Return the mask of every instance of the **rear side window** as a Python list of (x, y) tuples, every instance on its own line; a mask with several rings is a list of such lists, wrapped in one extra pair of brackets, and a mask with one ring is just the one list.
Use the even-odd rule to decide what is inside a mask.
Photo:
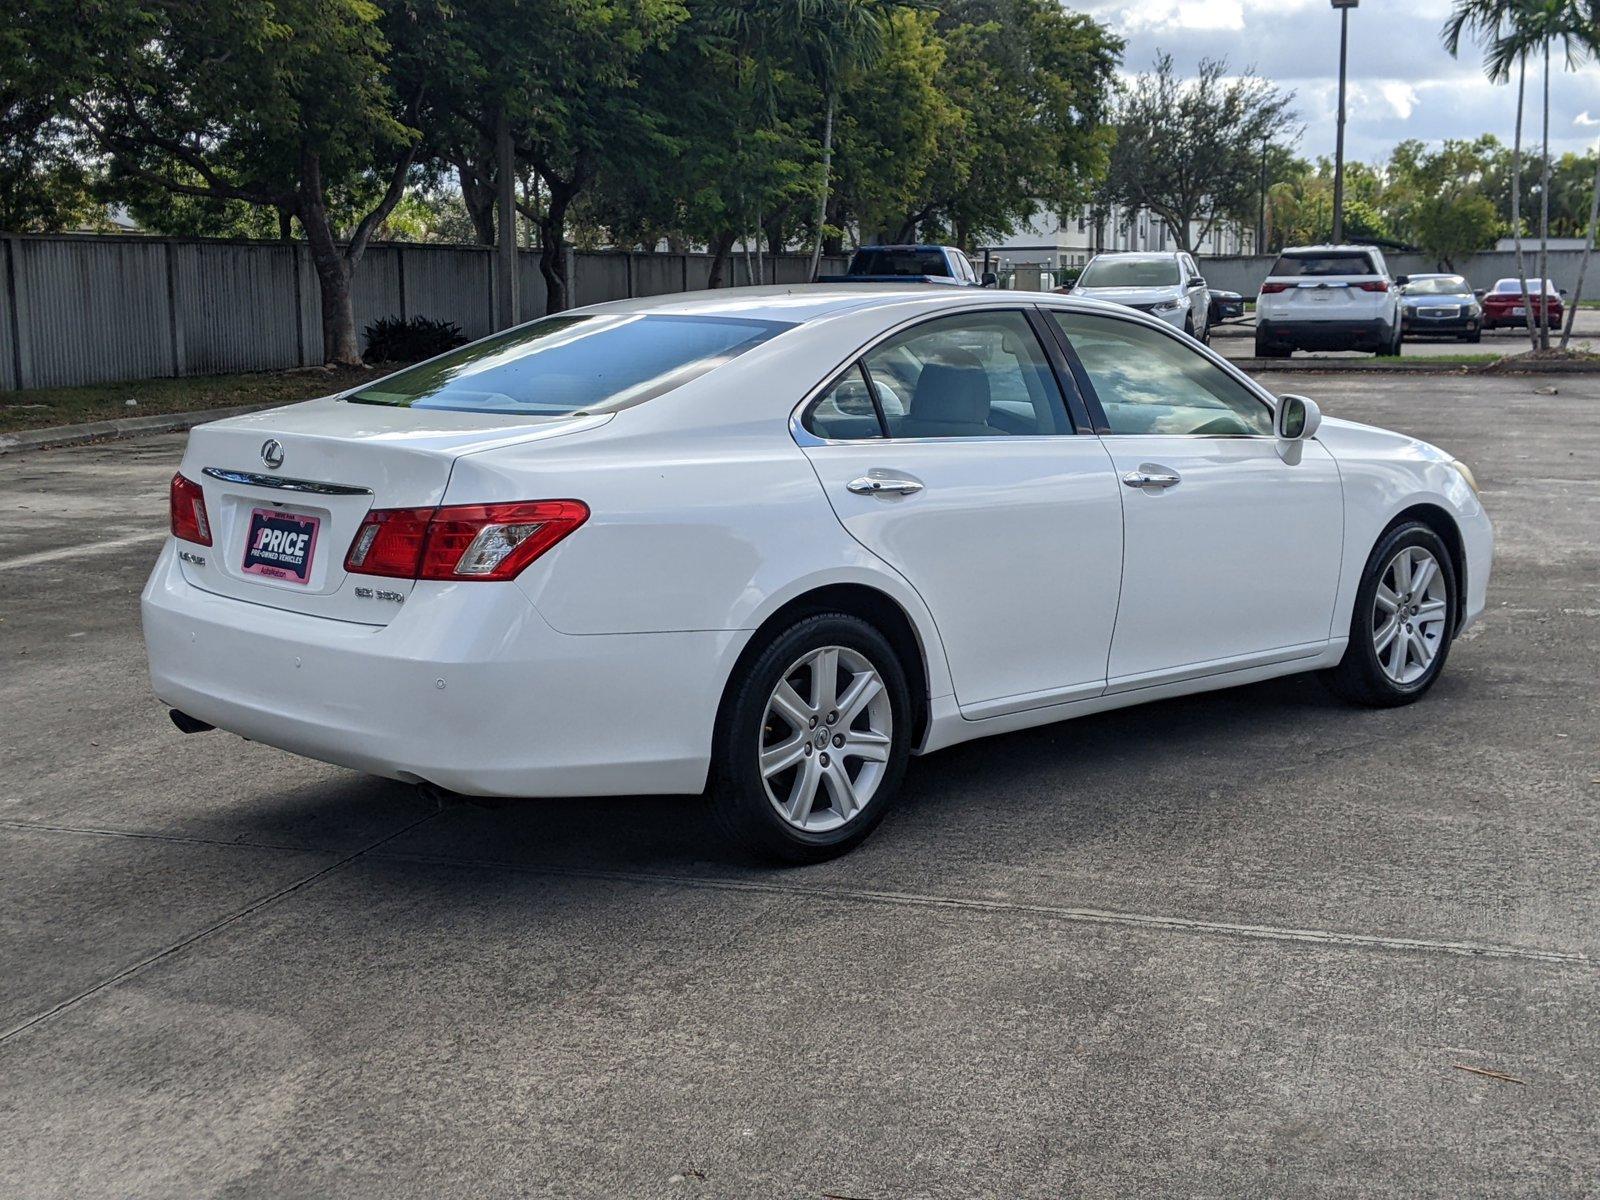
[(1281, 255), (1270, 272), (1271, 277), (1322, 276), (1362, 276), (1379, 274), (1370, 257), (1362, 251), (1311, 255)]
[(789, 323), (717, 316), (680, 316), (657, 314), (575, 314), (555, 316), (485, 339), (386, 378), (346, 397), (355, 402), (403, 407), (543, 416), (612, 410), (649, 400), (684, 384), (792, 327)]
[(883, 432), (866, 378), (858, 362), (846, 372), (807, 410), (802, 421), (803, 427), (816, 436), (830, 440), (855, 440), (881, 438)]

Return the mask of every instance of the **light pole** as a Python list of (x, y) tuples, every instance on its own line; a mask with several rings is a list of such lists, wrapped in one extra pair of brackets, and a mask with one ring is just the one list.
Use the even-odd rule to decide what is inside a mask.
[(1339, 86), (1333, 212), (1333, 224), (1332, 241), (1335, 245), (1343, 242), (1343, 183), (1344, 141), (1346, 117), (1346, 74), (1349, 10), (1358, 7), (1359, 0), (1331, 0), (1332, 7), (1341, 13), (1341, 27), (1339, 69)]

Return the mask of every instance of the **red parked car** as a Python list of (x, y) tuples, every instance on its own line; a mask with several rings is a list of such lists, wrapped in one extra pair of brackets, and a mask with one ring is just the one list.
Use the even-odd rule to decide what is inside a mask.
[[(1517, 278), (1500, 279), (1482, 298), (1483, 316), (1483, 329), (1489, 330), (1501, 327), (1526, 327), (1529, 298), (1523, 291), (1521, 283)], [(1540, 324), (1541, 308), (1547, 309), (1545, 317), (1550, 328), (1558, 328), (1564, 320), (1564, 311), (1560, 292), (1550, 280), (1544, 280), (1543, 295), (1539, 295), (1540, 280), (1530, 279), (1527, 286), (1531, 297), (1535, 325)]]

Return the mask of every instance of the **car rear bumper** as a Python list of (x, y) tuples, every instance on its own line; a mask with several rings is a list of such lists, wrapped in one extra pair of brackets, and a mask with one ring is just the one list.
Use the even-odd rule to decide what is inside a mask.
[(153, 691), (162, 702), (226, 731), (308, 757), (405, 782), (426, 781), (463, 794), (491, 796), (566, 796), (699, 792), (705, 784), (714, 721), (727, 668), (747, 634), (734, 631), (572, 636), (555, 632), (514, 584), (419, 584), (389, 625), (373, 626), (279, 610), (206, 592), (185, 581), (169, 540), (143, 592), (141, 610)]
[(1266, 319), (1257, 321), (1258, 333), (1271, 343), (1296, 349), (1342, 349), (1355, 348), (1376, 349), (1387, 344), (1393, 334), (1393, 325), (1381, 319), (1359, 320), (1304, 321)]

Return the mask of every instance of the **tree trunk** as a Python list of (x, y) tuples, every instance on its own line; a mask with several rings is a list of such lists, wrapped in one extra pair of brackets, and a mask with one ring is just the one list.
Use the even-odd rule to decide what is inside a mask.
[(463, 151), (455, 157), (454, 162), (463, 199), (478, 244), (492, 246), (495, 242), (495, 189), (479, 172), (477, 168)]
[(1538, 347), (1537, 334), (1529, 296), (1523, 244), (1521, 212), (1522, 172), (1521, 154), (1526, 74), (1526, 56), (1522, 57), (1519, 69), (1518, 99), (1514, 133), (1511, 210), (1518, 276), (1523, 293), (1525, 319), (1532, 350)]
[(1548, 298), (1548, 252), (1551, 170), (1549, 136), (1550, 108), (1550, 64), (1551, 42), (1548, 38), (1544, 44), (1543, 86), (1542, 174), (1539, 273), (1540, 293), (1540, 350), (1550, 349)]
[(302, 156), (300, 205), (298, 215), (305, 231), (311, 256), (319, 281), (324, 363), (351, 366), (362, 366), (361, 351), (355, 328), (350, 286), (352, 263), (337, 242), (327, 210), (320, 174), (320, 163), (314, 154), (306, 153)]
[(495, 323), (497, 329), (511, 328), (520, 322), (519, 308), (515, 194), (515, 159), (508, 117), (502, 107), (496, 115), (496, 203), (495, 298), (496, 302)]
[(1597, 153), (1596, 170), (1591, 195), (1591, 202), (1584, 250), (1573, 294), (1567, 309), (1560, 347), (1564, 352), (1568, 348), (1578, 309), (1581, 303), (1586, 275), (1600, 217), (1600, 153)]
[(836, 102), (836, 89), (830, 86), (826, 99), (822, 155), (821, 181), (816, 212), (816, 222), (811, 259), (807, 279), (813, 279), (817, 275), (822, 249), (830, 184), (833, 127)]
[(279, 240), (287, 242), (293, 240), (292, 225), (293, 213), (291, 209), (280, 205), (277, 209), (277, 215), (279, 234)]
[(708, 290), (723, 287), (723, 278), (735, 236), (730, 230), (714, 235), (710, 247), (712, 255), (707, 285)]

